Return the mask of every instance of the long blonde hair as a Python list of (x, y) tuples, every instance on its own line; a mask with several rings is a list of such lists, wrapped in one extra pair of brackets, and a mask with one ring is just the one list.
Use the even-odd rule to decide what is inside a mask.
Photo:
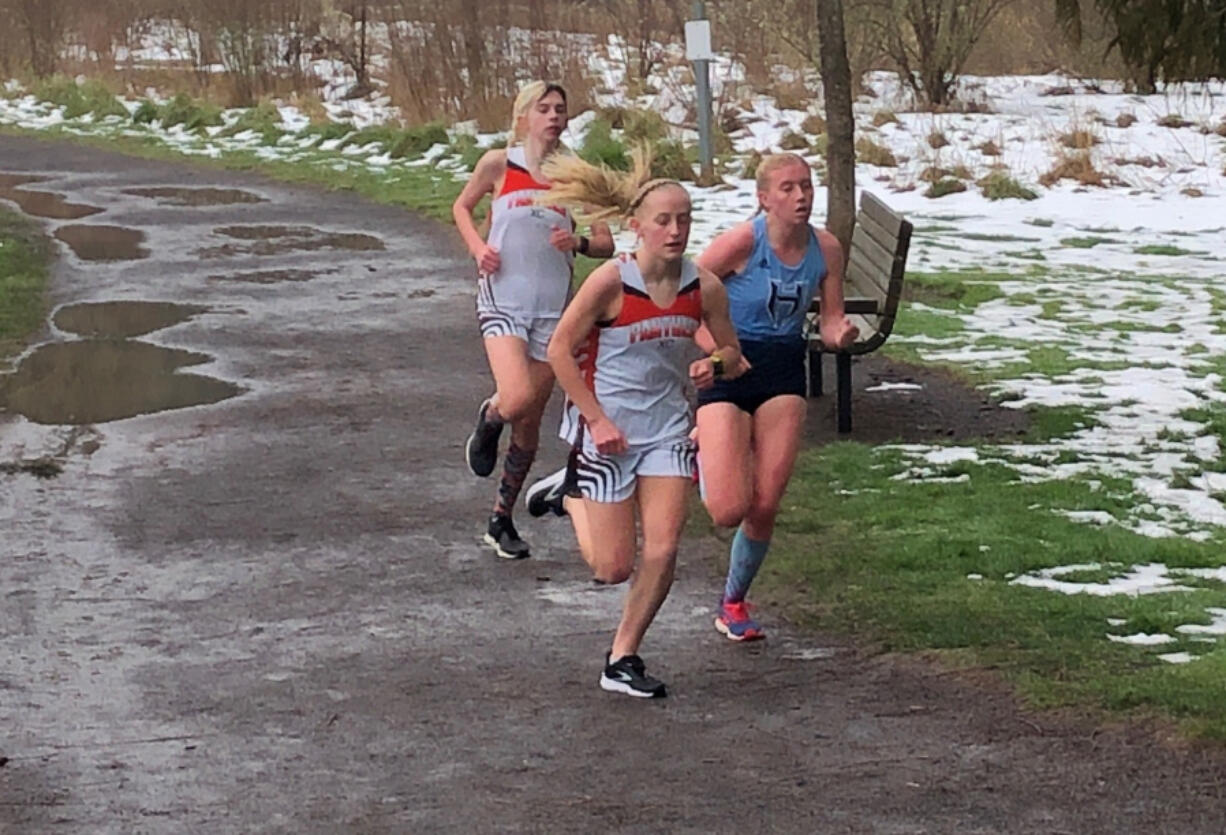
[[(811, 167), (807, 161), (798, 154), (790, 152), (784, 152), (770, 154), (762, 158), (756, 170), (756, 188), (757, 192), (767, 191), (770, 186), (770, 178), (773, 173), (790, 165), (799, 164), (811, 172)], [(764, 211), (759, 198), (759, 204), (756, 214)]]
[(550, 93), (557, 92), (566, 104), (568, 100), (564, 88), (555, 83), (546, 82), (542, 80), (536, 80), (527, 83), (520, 89), (513, 103), (511, 124), (508, 142), (508, 146), (520, 144), (524, 138), (523, 119), (540, 100)]
[(604, 165), (594, 165), (571, 153), (553, 154), (542, 163), (542, 172), (552, 187), (537, 200), (542, 204), (568, 206), (587, 223), (614, 218), (625, 220), (640, 206), (647, 195), (661, 186), (672, 185), (683, 187), (677, 180), (651, 177), (651, 151), (645, 144), (631, 149), (631, 169), (626, 172), (616, 171)]

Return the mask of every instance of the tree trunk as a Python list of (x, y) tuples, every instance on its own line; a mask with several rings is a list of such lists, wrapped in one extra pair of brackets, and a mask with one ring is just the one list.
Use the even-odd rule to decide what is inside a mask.
[(845, 253), (849, 252), (855, 219), (855, 159), (850, 67), (846, 47), (842, 0), (818, 0), (817, 9), (821, 75), (825, 100), (828, 138), (827, 155), (828, 194), (826, 224), (843, 246)]

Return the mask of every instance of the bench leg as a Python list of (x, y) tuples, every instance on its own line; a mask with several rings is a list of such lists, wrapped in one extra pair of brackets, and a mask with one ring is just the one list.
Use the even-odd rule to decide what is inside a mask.
[(852, 390), (851, 355), (846, 352), (838, 352), (836, 356), (837, 382), (837, 431), (842, 434), (850, 433), (852, 429), (852, 417), (851, 408)]
[(815, 398), (822, 396), (823, 392), (822, 365), (822, 351), (810, 349), (808, 352), (808, 397)]

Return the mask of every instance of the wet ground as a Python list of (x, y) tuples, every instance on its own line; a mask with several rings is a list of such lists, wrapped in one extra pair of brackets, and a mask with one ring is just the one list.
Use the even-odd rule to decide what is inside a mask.
[[(477, 544), (494, 484), (469, 477), (459, 459), (474, 407), (490, 386), (473, 324), (471, 270), (449, 229), (348, 195), (288, 188), (256, 178), (131, 159), (70, 146), (0, 138), (0, 172), (46, 177), (40, 188), (104, 210), (98, 220), (140, 233), (149, 257), (135, 261), (84, 260), (66, 247), (51, 286), (55, 304), (153, 302), (192, 306), (152, 322), (102, 316), (103, 308), (62, 308), (42, 335), (54, 345), (28, 353), (15, 377), (37, 386), (44, 351), (97, 354), (116, 370), (136, 362), (121, 352), (160, 351), (142, 381), (203, 375), (235, 390), (215, 403), (78, 426), (0, 414), (0, 832), (716, 832), (1218, 832), (1224, 807), (1221, 752), (1161, 741), (1149, 729), (1096, 727), (1076, 718), (1025, 714), (997, 686), (947, 674), (916, 660), (866, 656), (845, 639), (795, 629), (768, 611), (771, 640), (754, 648), (728, 645), (710, 629), (713, 540), (687, 539), (675, 589), (643, 651), (672, 689), (670, 699), (647, 704), (602, 693), (595, 684), (622, 593), (591, 586), (564, 525), (523, 520), (535, 556), (526, 562), (501, 562)], [(1007, 434), (1015, 419), (949, 379), (875, 360), (857, 365), (856, 437), (891, 437), (923, 415), (928, 438), (967, 432), (966, 421)], [(204, 261), (196, 254), (233, 226), (319, 230), (320, 236), (370, 235), (380, 248), (237, 249)], [(265, 202), (151, 207), (133, 188), (241, 188)], [(93, 366), (30, 403), (100, 388)], [(828, 432), (828, 397), (815, 406), (814, 440)], [(912, 375), (921, 390), (871, 390)], [(136, 405), (145, 386), (134, 383), (119, 400)], [(562, 459), (549, 442), (544, 467)]]

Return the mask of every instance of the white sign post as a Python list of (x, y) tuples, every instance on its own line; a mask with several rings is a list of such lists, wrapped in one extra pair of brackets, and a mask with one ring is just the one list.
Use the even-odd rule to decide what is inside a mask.
[(714, 183), (714, 177), (711, 128), (712, 124), (712, 108), (709, 78), (709, 66), (714, 57), (711, 46), (711, 32), (710, 21), (706, 19), (705, 4), (702, 0), (694, 0), (693, 7), (694, 20), (687, 21), (685, 25), (686, 57), (693, 62), (696, 83), (700, 165), (700, 184), (709, 185)]

